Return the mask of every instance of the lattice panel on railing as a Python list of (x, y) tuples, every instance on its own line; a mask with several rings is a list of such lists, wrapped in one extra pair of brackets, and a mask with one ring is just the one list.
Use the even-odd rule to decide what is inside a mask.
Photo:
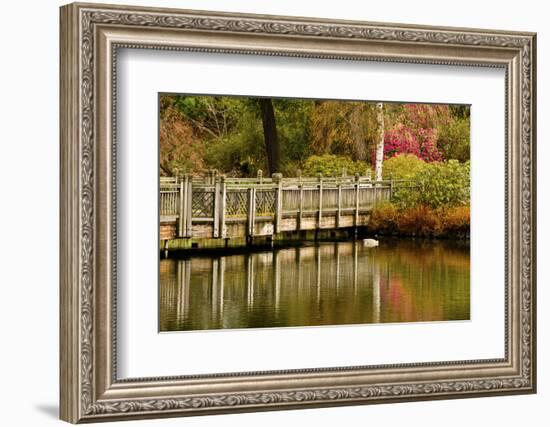
[(275, 190), (256, 190), (255, 205), (256, 203), (256, 215), (270, 215), (274, 214), (275, 210), (275, 206), (276, 194)]
[(193, 189), (192, 198), (192, 211), (193, 217), (204, 218), (212, 218), (214, 210), (214, 197), (215, 193), (213, 191), (209, 191)]
[(227, 191), (226, 196), (226, 217), (247, 217), (248, 207), (248, 196), (247, 191)]

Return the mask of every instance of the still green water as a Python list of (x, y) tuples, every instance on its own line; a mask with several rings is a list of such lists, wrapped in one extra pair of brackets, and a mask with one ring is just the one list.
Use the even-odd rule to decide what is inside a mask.
[(169, 331), (330, 325), (428, 321), (467, 320), (470, 316), (470, 260), (468, 244), (442, 241), (383, 240), (377, 248), (366, 248), (362, 241), (312, 244), (263, 252), (222, 256), (199, 256), (186, 259), (165, 259), (160, 261), (160, 331)]

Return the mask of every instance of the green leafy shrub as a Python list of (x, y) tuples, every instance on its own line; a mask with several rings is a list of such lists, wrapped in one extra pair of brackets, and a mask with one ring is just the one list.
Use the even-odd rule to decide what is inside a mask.
[(470, 159), (470, 121), (469, 116), (451, 121), (447, 124), (440, 126), (438, 133), (438, 146), (446, 159), (453, 159), (464, 162)]
[(315, 155), (308, 157), (304, 163), (302, 174), (305, 176), (314, 176), (320, 173), (325, 176), (330, 176), (341, 175), (344, 168), (349, 176), (358, 173), (362, 176), (366, 176), (371, 173), (371, 169), (367, 163), (362, 161), (354, 161), (349, 157), (330, 154), (324, 154), (322, 155)]
[(427, 206), (432, 208), (461, 206), (468, 205), (470, 200), (470, 162), (461, 163), (455, 160), (451, 160), (446, 162), (439, 162), (427, 164), (418, 172), (411, 176), (409, 183), (401, 183), (397, 185), (393, 194), (392, 201), (402, 208), (409, 208), (420, 205)]
[(384, 170), (387, 179), (390, 173), (395, 181), (391, 202), (379, 205), (373, 212), (368, 226), (371, 232), (392, 235), (427, 237), (468, 237), (470, 226), (470, 162), (461, 163), (456, 160), (440, 162), (427, 163), (411, 155), (400, 155), (384, 161)]

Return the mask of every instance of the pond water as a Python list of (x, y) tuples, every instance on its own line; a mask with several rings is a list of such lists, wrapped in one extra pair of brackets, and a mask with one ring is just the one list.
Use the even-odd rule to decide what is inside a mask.
[(467, 320), (470, 316), (470, 254), (468, 242), (402, 240), (391, 239), (381, 241), (377, 248), (366, 248), (363, 241), (309, 244), (297, 247), (230, 255), (194, 256), (184, 259), (160, 259), (160, 331), (168, 331), (305, 326), (431, 321)]

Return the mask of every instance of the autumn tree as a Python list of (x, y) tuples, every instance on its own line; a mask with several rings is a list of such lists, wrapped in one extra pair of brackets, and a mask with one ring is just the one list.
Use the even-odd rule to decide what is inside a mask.
[(312, 113), (311, 128), (312, 138), (311, 142), (313, 150), (317, 154), (330, 153), (349, 156), (353, 160), (371, 161), (371, 150), (374, 145), (376, 128), (376, 118), (374, 105), (365, 102), (349, 101), (317, 101)]
[(176, 106), (176, 97), (170, 96), (162, 96), (160, 104), (160, 152), (159, 165), (161, 175), (168, 176), (173, 176), (185, 171), (200, 170), (204, 168), (204, 158), (205, 144), (196, 131), (182, 113)]
[(260, 107), (262, 123), (263, 127), (264, 139), (267, 161), (268, 170), (267, 171), (270, 175), (280, 171), (280, 150), (273, 102), (271, 98), (259, 98), (258, 102)]

